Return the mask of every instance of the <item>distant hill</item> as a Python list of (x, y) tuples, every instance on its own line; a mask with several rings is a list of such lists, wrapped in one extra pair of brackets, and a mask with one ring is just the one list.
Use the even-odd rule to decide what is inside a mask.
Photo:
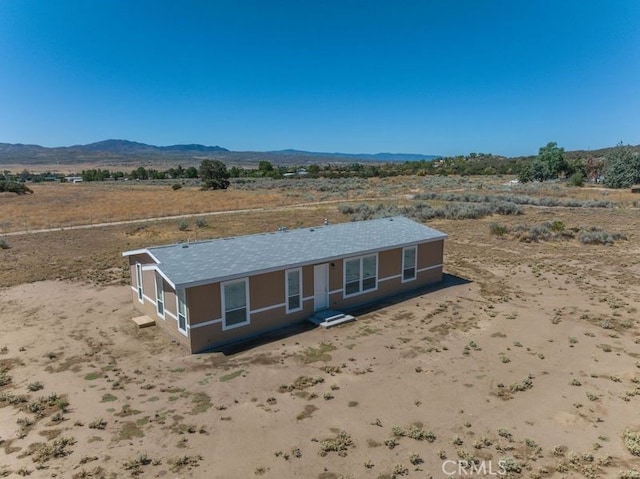
[(0, 164), (24, 164), (26, 168), (30, 165), (93, 163), (106, 166), (142, 163), (147, 165), (154, 164), (180, 163), (184, 165), (197, 164), (204, 158), (218, 159), (228, 164), (242, 165), (246, 166), (255, 165), (264, 160), (280, 165), (322, 163), (334, 162), (341, 163), (350, 163), (358, 161), (383, 162), (430, 160), (440, 157), (432, 155), (392, 153), (360, 154), (314, 152), (290, 149), (278, 151), (256, 152), (246, 152), (232, 151), (219, 146), (207, 146), (199, 144), (184, 144), (165, 146), (158, 146), (132, 141), (116, 139), (110, 139), (83, 145), (76, 145), (65, 147), (44, 147), (37, 145), (0, 143)]
[(442, 156), (434, 155), (413, 154), (401, 153), (387, 153), (365, 154), (337, 153), (339, 152), (330, 153), (326, 152), (313, 152), (301, 150), (289, 149), (284, 150), (272, 151), (267, 153), (295, 156), (306, 156), (332, 158), (340, 158), (354, 160), (373, 161), (375, 162), (418, 161), (422, 160), (429, 161), (440, 158)]

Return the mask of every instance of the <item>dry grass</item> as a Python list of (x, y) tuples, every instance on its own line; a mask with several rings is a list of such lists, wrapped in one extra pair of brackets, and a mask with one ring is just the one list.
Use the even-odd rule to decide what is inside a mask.
[(169, 185), (152, 185), (120, 182), (122, 183), (93, 183), (71, 184), (51, 183), (31, 185), (35, 194), (21, 197), (14, 195), (4, 195), (0, 204), (0, 232), (48, 228), (131, 220), (136, 219), (239, 209), (281, 206), (295, 202), (295, 199), (288, 199), (279, 192), (270, 193), (235, 190), (219, 191), (202, 191), (194, 187), (186, 187), (174, 192)]

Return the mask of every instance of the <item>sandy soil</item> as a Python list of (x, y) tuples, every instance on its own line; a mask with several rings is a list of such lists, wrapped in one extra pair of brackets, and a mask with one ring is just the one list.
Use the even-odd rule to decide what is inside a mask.
[(128, 286), (99, 286), (75, 281), (39, 281), (0, 289), (0, 366), (6, 384), (0, 387), (0, 477), (160, 477), (211, 478), (284, 477), (333, 478), (446, 477), (441, 467), (452, 469), (452, 460), (474, 459), (497, 472), (500, 460), (509, 460), (511, 477), (616, 477), (640, 465), (640, 458), (631, 454), (622, 441), (625, 429), (639, 431), (640, 369), (640, 259), (638, 211), (530, 210), (523, 216), (503, 221), (513, 225), (561, 218), (569, 227), (594, 225), (627, 233), (629, 239), (610, 246), (580, 244), (577, 240), (530, 243), (490, 235), (488, 225), (497, 219), (433, 222), (450, 235), (445, 258), (448, 280), (442, 287), (356, 314), (358, 321), (328, 330), (308, 329), (228, 354), (189, 355), (155, 328), (136, 329), (130, 319), (134, 314)]

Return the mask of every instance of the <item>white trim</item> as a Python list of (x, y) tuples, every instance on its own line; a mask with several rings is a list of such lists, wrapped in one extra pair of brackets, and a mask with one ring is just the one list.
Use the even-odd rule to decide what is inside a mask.
[[(189, 332), (187, 301), (186, 292), (185, 288), (180, 290), (176, 290), (175, 294), (176, 300), (176, 314), (175, 318), (177, 323), (177, 328), (180, 333), (187, 337), (189, 335), (188, 330)], [(184, 308), (185, 330), (181, 329), (180, 324), (179, 318), (180, 314), (180, 303), (182, 302)], [(182, 293), (183, 299), (181, 302), (180, 297)]]
[(219, 319), (210, 320), (205, 322), (199, 323), (193, 325), (187, 324), (188, 329), (194, 329), (211, 325), (219, 323), (222, 323), (222, 318), (217, 318)]
[(440, 268), (444, 266), (443, 264), (437, 264), (439, 265), (435, 265), (424, 268), (417, 270), (418, 273), (434, 269)]
[(155, 306), (156, 304), (155, 300), (149, 297), (145, 294), (143, 294), (143, 298), (147, 300), (147, 301)]
[[(161, 275), (156, 273), (154, 276), (155, 281), (156, 303), (156, 312), (159, 317), (164, 320), (165, 318), (165, 306), (164, 283)], [(161, 299), (158, 295), (159, 291), (161, 294)], [(162, 306), (162, 311), (160, 311), (160, 303)], [(158, 279), (160, 276), (160, 283), (158, 283)], [(160, 286), (160, 289), (157, 287)]]
[[(417, 280), (417, 276), (418, 272), (417, 270), (418, 260), (418, 248), (416, 244), (412, 246), (407, 246), (402, 249), (402, 266), (401, 271), (402, 283), (405, 283)], [(410, 249), (414, 249), (414, 267), (413, 265), (414, 274), (412, 278), (405, 279), (404, 275), (405, 269), (405, 252)]]
[[(288, 314), (301, 311), (303, 308), (303, 302), (302, 298), (303, 294), (303, 287), (302, 268), (295, 268), (293, 269), (285, 270), (285, 307), (286, 314)], [(297, 273), (298, 277), (298, 287), (299, 305), (297, 308), (291, 309), (289, 307), (289, 283), (288, 278), (290, 273)]]
[[(243, 278), (220, 283), (221, 292), (221, 296), (222, 326), (222, 330), (224, 331), (248, 325), (250, 324), (250, 315), (251, 317), (249, 290), (249, 280), (247, 276)], [(226, 325), (225, 289), (224, 291), (225, 286), (243, 281), (245, 285), (245, 321), (231, 325)]]
[(251, 315), (260, 313), (274, 309), (286, 307), (286, 303), (281, 303), (279, 304), (273, 305), (261, 308), (255, 310), (251, 310), (250, 313)]
[(157, 257), (146, 248), (143, 249), (135, 250), (124, 252), (122, 254), (123, 257), (127, 257), (133, 255), (145, 254), (149, 255), (152, 259), (154, 261), (159, 264), (160, 262)]
[(132, 285), (131, 284), (131, 289), (135, 292), (137, 293), (137, 287)]
[(402, 278), (402, 276), (401, 274), (399, 275), (390, 276), (378, 279), (378, 283), (390, 280)]
[[(373, 254), (344, 258), (343, 261), (343, 299), (351, 298), (357, 296), (377, 291), (378, 289), (378, 277), (379, 257), (377, 252)], [(358, 260), (359, 264), (359, 291), (354, 293), (348, 294), (346, 292), (347, 285), (346, 278), (346, 262)], [(375, 257), (376, 264), (375, 277), (375, 287), (363, 291), (363, 264), (365, 258)]]
[(328, 293), (329, 295), (341, 293), (343, 292), (343, 288), (331, 291)]
[[(306, 297), (301, 300), (304, 302), (314, 300), (314, 296), (308, 296), (310, 297)], [(331, 294), (330, 292), (329, 294)]]
[(136, 287), (135, 287), (137, 298), (140, 303), (144, 303), (144, 295), (143, 280), (142, 267), (141, 263), (137, 262), (136, 261), (135, 266)]
[(144, 271), (154, 271), (161, 275), (164, 280), (175, 290), (176, 286), (173, 281), (171, 281), (165, 273), (160, 269), (158, 265), (146, 265), (142, 267), (143, 272)]
[[(295, 268), (351, 258), (344, 255), (337, 255), (337, 256), (290, 264), (285, 264), (270, 268), (268, 268), (219, 277), (176, 284), (170, 283), (174, 288), (189, 288), (214, 283), (230, 281), (247, 277)], [(404, 243), (378, 249), (374, 249), (358, 252), (358, 255), (364, 256), (368, 256), (372, 254), (393, 250), (407, 246), (427, 244), (432, 242), (443, 241), (448, 238), (448, 235), (442, 234), (443, 235), (425, 240), (418, 243), (413, 242), (409, 243)]]
[(165, 308), (165, 314), (173, 319), (177, 321), (177, 316), (175, 315), (171, 312)]
[(313, 308), (314, 312), (321, 311), (329, 308), (331, 303), (330, 300), (329, 288), (330, 284), (330, 263), (322, 263), (313, 266), (313, 281), (314, 301)]

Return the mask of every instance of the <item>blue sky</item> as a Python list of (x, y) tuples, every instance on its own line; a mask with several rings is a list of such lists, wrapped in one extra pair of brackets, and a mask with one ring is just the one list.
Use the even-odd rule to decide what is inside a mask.
[(162, 145), (181, 143), (217, 144), (233, 150), (271, 150), (288, 148), (359, 153), (396, 152), (451, 155), (481, 152), (509, 155), (536, 154), (539, 147), (551, 140), (568, 149), (594, 149), (622, 142), (640, 144), (640, 1), (455, 0), (391, 1), (364, 0), (230, 1), (0, 0), (0, 142), (63, 146), (117, 138)]

